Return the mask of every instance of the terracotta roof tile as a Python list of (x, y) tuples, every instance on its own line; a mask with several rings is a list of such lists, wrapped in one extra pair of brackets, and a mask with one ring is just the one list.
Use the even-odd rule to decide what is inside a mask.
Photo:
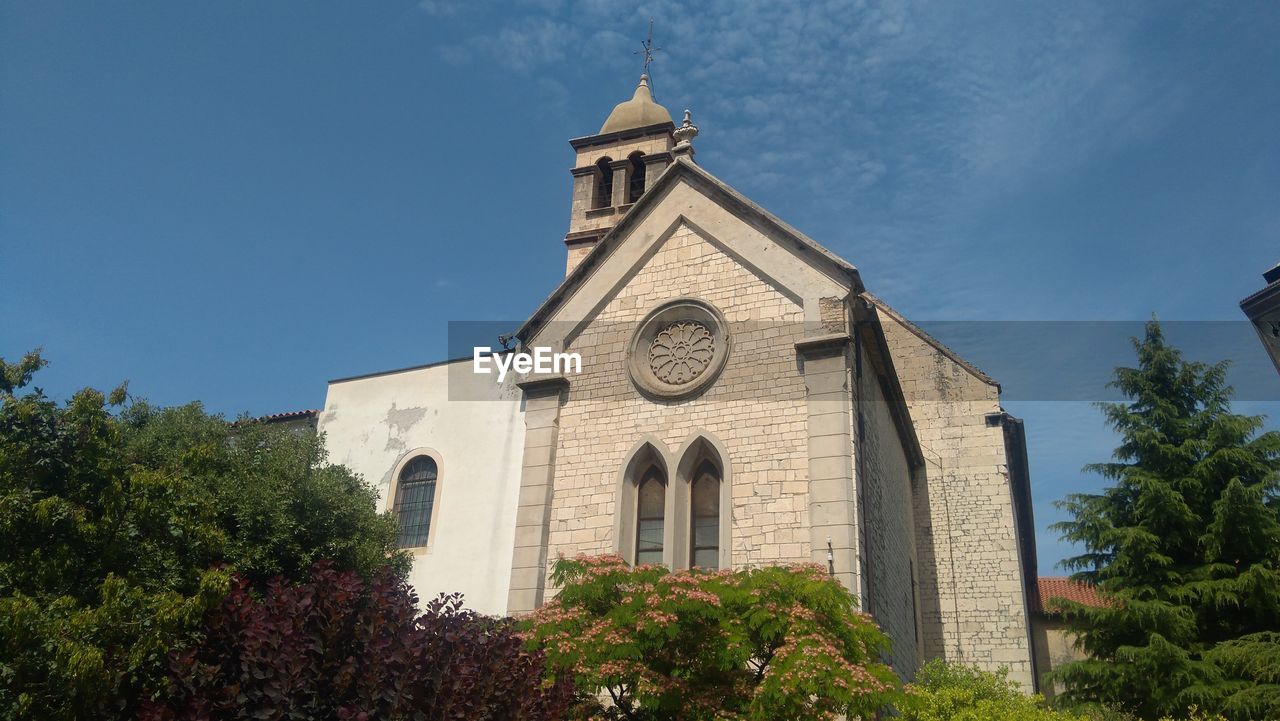
[(1052, 598), (1060, 598), (1093, 607), (1102, 607), (1108, 604), (1098, 593), (1094, 586), (1084, 583), (1073, 581), (1067, 577), (1037, 577), (1037, 592), (1031, 603), (1032, 613), (1045, 614), (1053, 612), (1045, 610)]
[(250, 423), (274, 423), (307, 418), (316, 418), (321, 411), (316, 409), (309, 409), (307, 410), (302, 410), (278, 413), (242, 420), (233, 421), (230, 425), (234, 427)]
[(315, 416), (319, 414), (321, 410), (315, 409), (303, 410), (279, 413), (267, 415), (256, 419), (265, 422), (276, 422), (280, 421), (298, 419)]

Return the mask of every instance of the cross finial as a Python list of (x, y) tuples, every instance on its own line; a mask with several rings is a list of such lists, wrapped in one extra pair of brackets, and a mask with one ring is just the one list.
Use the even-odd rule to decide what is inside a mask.
[(652, 17), (649, 22), (647, 38), (642, 43), (642, 49), (633, 51), (633, 54), (644, 56), (644, 74), (649, 75), (649, 66), (654, 60), (654, 53), (661, 51), (663, 49), (653, 46), (652, 34), (653, 24)]

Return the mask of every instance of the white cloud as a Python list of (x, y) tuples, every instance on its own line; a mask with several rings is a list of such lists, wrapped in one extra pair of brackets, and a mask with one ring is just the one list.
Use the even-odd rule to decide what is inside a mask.
[[(820, 240), (877, 274), (868, 280), (881, 294), (904, 293), (920, 299), (919, 306), (954, 317), (958, 309), (981, 306), (984, 299), (961, 287), (933, 308), (926, 289), (937, 280), (914, 272), (921, 254), (955, 256), (952, 269), (973, 261), (947, 242), (957, 220), (1040, 177), (1069, 172), (1095, 154), (1109, 152), (1161, 128), (1185, 100), (1167, 72), (1143, 66), (1134, 58), (1133, 41), (1147, 19), (1108, 3), (974, 5), (942, 2), (836, 0), (801, 4), (720, 0), (691, 5), (662, 0), (637, 6), (613, 0), (588, 0), (558, 8), (555, 2), (511, 8), (502, 27), (469, 37), (445, 54), (453, 62), (490, 62), (514, 70), (565, 72), (576, 63), (619, 70), (638, 67), (634, 51), (649, 17), (656, 18), (656, 43), (664, 49), (652, 70), (659, 99), (675, 111), (690, 106), (703, 132), (697, 143), (708, 168), (750, 195), (766, 193), (786, 203), (786, 216), (802, 228), (805, 216), (841, 217), (841, 225), (813, 230)], [(570, 87), (577, 78), (556, 76)]]

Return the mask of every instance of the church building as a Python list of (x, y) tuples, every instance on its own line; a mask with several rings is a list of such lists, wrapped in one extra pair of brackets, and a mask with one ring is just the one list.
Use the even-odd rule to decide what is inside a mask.
[[(907, 677), (932, 657), (1010, 671), (1010, 677), (1032, 689), (1036, 676), (1031, 610), (1037, 601), (1034, 535), (1023, 425), (1001, 409), (1000, 385), (872, 295), (857, 268), (725, 184), (695, 160), (696, 129), (687, 110), (678, 126), (641, 77), (632, 98), (614, 108), (597, 133), (573, 139), (572, 191), (564, 247), (567, 274), (517, 331), (510, 350), (330, 381), (318, 424), (334, 462), (347, 465), (379, 488), (385, 508), (400, 518), (402, 544), (415, 558), (410, 580), (423, 598), (458, 590), (471, 608), (491, 614), (524, 614), (555, 595), (548, 568), (559, 555), (618, 554), (632, 563), (719, 569), (817, 562), (850, 589), (893, 641), (890, 662)], [(477, 373), (477, 367), (536, 349), (580, 356), (580, 366), (551, 372)]]

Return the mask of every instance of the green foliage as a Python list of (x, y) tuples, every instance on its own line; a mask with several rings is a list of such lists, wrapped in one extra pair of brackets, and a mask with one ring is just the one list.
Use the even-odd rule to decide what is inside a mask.
[(402, 573), (408, 562), (396, 552), (393, 522), (376, 514), (374, 492), (345, 470), (325, 464), (318, 439), (262, 426), (231, 428), (196, 405), (160, 410), (140, 402), (114, 413), (127, 400), (124, 386), (109, 395), (86, 388), (61, 407), (38, 390), (15, 396), (45, 362), (33, 353), (16, 365), (0, 363), (0, 611), (0, 717), (54, 719), (132, 717), (143, 689), (162, 676), (169, 650), (190, 640), (201, 619), (228, 591), (230, 565), (258, 583), (277, 573), (296, 580), (321, 556), (336, 559), (340, 567), (370, 575), (390, 558)]
[[(1158, 721), (1227, 721), (1225, 717), (1219, 714), (1204, 711), (1193, 705), (1189, 710), (1184, 719), (1178, 719), (1168, 716), (1162, 716)], [(1092, 718), (1088, 721), (1094, 721)]]
[(38, 348), (27, 353), (18, 363), (8, 364), (0, 356), (0, 394), (11, 395), (14, 391), (27, 386), (36, 372), (47, 364), (47, 360), (43, 359), (41, 355), (41, 350)]
[[(1137, 721), (1135, 716), (1114, 706), (1094, 705), (1068, 710), (1052, 708), (1040, 694), (1026, 695), (1017, 682), (1007, 679), (1007, 668), (994, 673), (975, 667), (932, 660), (919, 670), (915, 680), (908, 688), (908, 700), (902, 704), (900, 717), (905, 721)], [(1223, 717), (1202, 711), (1192, 706), (1183, 717), (1162, 716), (1158, 721), (1227, 721)]]
[(221, 418), (206, 414), (198, 404), (159, 409), (138, 401), (122, 413), (128, 453), (137, 463), (166, 473), (190, 477), (208, 493), (216, 510), (216, 526), (227, 530), (222, 559), (259, 587), (278, 574), (288, 579), (303, 579), (316, 560), (329, 559), (342, 569), (355, 569), (367, 578), (388, 562), (400, 573), (407, 572), (411, 559), (396, 549), (394, 518), (376, 512), (378, 492), (342, 466), (329, 465), (321, 438), (312, 433), (296, 433), (274, 426), (244, 421), (229, 427)]
[(628, 719), (634, 721), (721, 719), (827, 719), (838, 713), (868, 718), (901, 698), (899, 683), (891, 670), (878, 660), (890, 643), (869, 617), (856, 611), (854, 597), (817, 566), (763, 568), (737, 571), (670, 571), (660, 566), (631, 567), (616, 556), (558, 559), (551, 578), (562, 590), (527, 622), (532, 646), (545, 650), (550, 667), (558, 674), (570, 676), (581, 693), (576, 709), (578, 718)]
[(1081, 717), (1049, 708), (1041, 696), (1024, 694), (1017, 683), (1007, 679), (1007, 668), (995, 673), (968, 666), (947, 664), (939, 660), (932, 660), (917, 673), (915, 682), (908, 689), (910, 700), (903, 705), (901, 717), (904, 721), (1082, 721)]
[(1209, 365), (1184, 361), (1178, 351), (1165, 343), (1159, 324), (1152, 320), (1142, 341), (1134, 340), (1139, 366), (1117, 369), (1113, 385), (1131, 399), (1128, 403), (1102, 404), (1108, 422), (1123, 438), (1112, 462), (1088, 466), (1113, 483), (1102, 494), (1073, 494), (1060, 504), (1073, 518), (1056, 525), (1066, 539), (1082, 544), (1086, 552), (1064, 562), (1076, 579), (1096, 584), (1107, 603), (1102, 609), (1061, 602), (1068, 627), (1091, 658), (1064, 666), (1054, 674), (1067, 685), (1069, 701), (1123, 704), (1145, 718), (1177, 713), (1193, 705), (1235, 720), (1280, 718), (1279, 647), (1280, 616), (1280, 433), (1260, 433), (1262, 418), (1231, 413), (1224, 363)]

